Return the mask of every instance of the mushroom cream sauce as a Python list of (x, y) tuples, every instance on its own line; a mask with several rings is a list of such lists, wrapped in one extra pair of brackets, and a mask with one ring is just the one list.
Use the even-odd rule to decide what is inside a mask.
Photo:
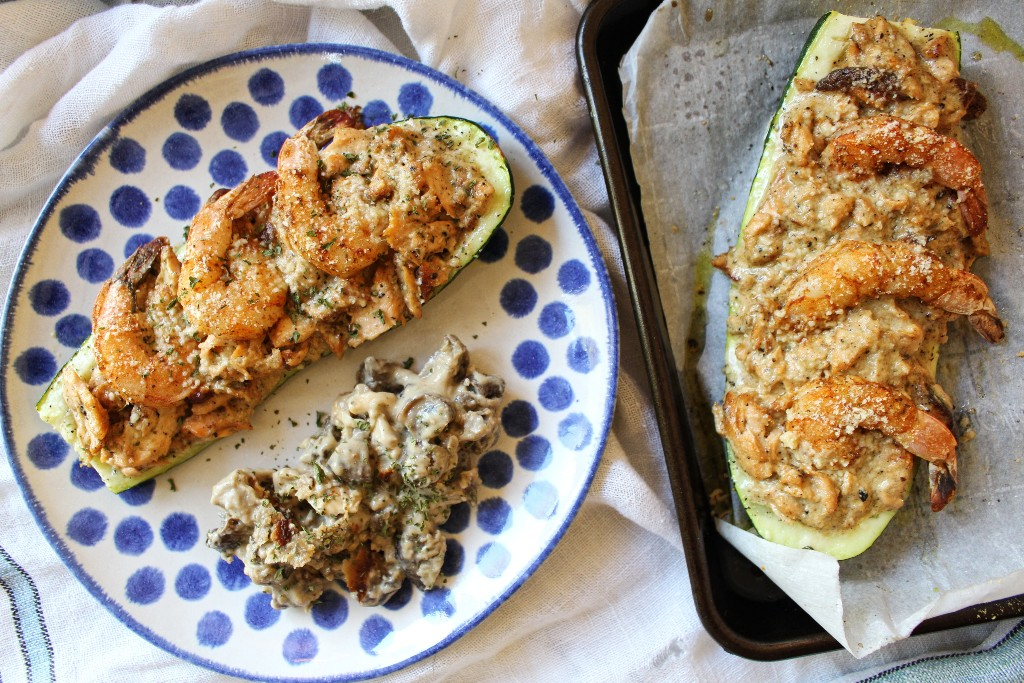
[(770, 185), (734, 248), (714, 261), (734, 282), (727, 328), (730, 340), (726, 399), (715, 409), (717, 430), (729, 439), (738, 466), (751, 477), (749, 500), (768, 506), (779, 516), (821, 530), (849, 529), (868, 517), (903, 506), (915, 455), (929, 460), (933, 510), (941, 509), (955, 493), (956, 467), (950, 399), (935, 381), (935, 356), (952, 318), (963, 314), (987, 340), (1001, 339), (1003, 329), (983, 282), (967, 271), (976, 257), (986, 254), (987, 205), (977, 160), (957, 139), (959, 123), (980, 114), (985, 102), (974, 86), (959, 77), (957, 46), (949, 33), (911, 30), (878, 17), (852, 26), (848, 46), (827, 76), (819, 81), (794, 80), (795, 96), (780, 114), (778, 158)]
[(246, 575), (272, 595), (273, 607), (311, 606), (337, 579), (364, 605), (383, 604), (407, 579), (424, 590), (438, 585), (447, 545), (439, 527), (447, 521), (453, 505), (474, 499), (479, 477), (476, 466), (479, 456), (493, 445), (499, 433), (499, 408), (505, 385), (502, 379), (475, 371), (466, 348), (456, 337), (448, 334), (418, 374), (401, 363), (367, 358), (359, 369), (355, 388), (337, 399), (330, 414), (322, 419), (322, 431), (302, 442), (297, 463), (274, 470), (237, 469), (213, 487), (212, 501), (227, 512), (222, 527), (208, 533), (207, 544), (229, 558), (242, 559)]

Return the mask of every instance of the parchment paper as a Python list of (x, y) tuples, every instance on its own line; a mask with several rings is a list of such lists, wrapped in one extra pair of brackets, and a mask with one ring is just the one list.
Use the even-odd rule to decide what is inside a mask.
[[(856, 657), (863, 656), (908, 635), (923, 619), (1024, 592), (1024, 432), (1022, 332), (1024, 322), (1024, 162), (1024, 87), (1024, 58), (1018, 50), (998, 50), (963, 32), (962, 76), (977, 83), (990, 103), (986, 114), (966, 126), (965, 141), (982, 162), (989, 201), (991, 256), (978, 261), (973, 270), (986, 280), (1008, 329), (1004, 342), (990, 346), (961, 321), (953, 324), (940, 361), (939, 379), (957, 404), (956, 416), (978, 436), (960, 445), (960, 487), (955, 501), (940, 514), (929, 511), (925, 467), (919, 467), (914, 493), (880, 538), (864, 555), (840, 563), (821, 553), (783, 548), (723, 521), (719, 532), (766, 573)], [(818, 18), (831, 9), (858, 16), (912, 17), (923, 25), (938, 25), (951, 19), (991, 31), (990, 17), (1019, 43), (1024, 41), (1024, 3), (850, 2), (695, 3), (673, 0), (662, 3), (620, 66), (633, 162), (642, 190), (642, 205), (672, 346), (694, 424), (707, 490), (732, 491), (724, 475), (722, 447), (711, 422), (710, 403), (721, 401), (728, 279), (709, 268), (708, 259), (733, 245), (766, 132), (806, 38)], [(746, 520), (734, 502), (731, 519), (741, 526)]]

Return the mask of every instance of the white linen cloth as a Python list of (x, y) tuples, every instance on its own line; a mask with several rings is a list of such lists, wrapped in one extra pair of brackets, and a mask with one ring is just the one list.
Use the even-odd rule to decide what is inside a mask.
[[(622, 338), (618, 404), (612, 432), (592, 489), (566, 536), (533, 577), (512, 597), (464, 637), (433, 656), (390, 675), (389, 681), (750, 680), (773, 681), (856, 679), (899, 660), (956, 649), (995, 645), (1016, 625), (1008, 621), (910, 639), (859, 661), (843, 651), (776, 663), (751, 662), (725, 652), (702, 628), (694, 607), (617, 244), (609, 221), (608, 202), (574, 56), (574, 38), (586, 0), (547, 0), (517, 3), (490, 0), (204, 0), (195, 3), (109, 4), (94, 0), (18, 0), (0, 5), (0, 280), (6, 295), (19, 254), (38, 213), (63, 172), (106, 122), (148, 89), (185, 68), (231, 52), (273, 44), (323, 41), (358, 44), (405, 54), (455, 78), (496, 104), (542, 148), (585, 212), (608, 265), (618, 302)], [(136, 635), (103, 609), (76, 581), (41, 535), (16, 485), (7, 458), (0, 459), (0, 680), (90, 681), (222, 681), (231, 679), (175, 658)], [(46, 633), (29, 633), (12, 619), (16, 577), (31, 577)], [(988, 680), (1009, 679), (1009, 669), (980, 668)], [(963, 680), (975, 669), (951, 669)]]

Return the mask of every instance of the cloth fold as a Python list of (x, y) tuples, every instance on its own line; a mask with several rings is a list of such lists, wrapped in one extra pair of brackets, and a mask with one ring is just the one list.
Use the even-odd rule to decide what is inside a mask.
[[(584, 211), (610, 271), (621, 323), (621, 362), (617, 410), (605, 455), (588, 497), (561, 543), (528, 582), (476, 628), (441, 652), (388, 676), (393, 681), (566, 680), (822, 680), (892, 669), (894, 662), (960, 648), (984, 647), (1000, 656), (957, 661), (981, 662), (992, 676), (1022, 674), (1024, 635), (1008, 621), (910, 639), (860, 661), (841, 651), (778, 663), (751, 662), (725, 652), (702, 627), (695, 611), (620, 257), (574, 55), (575, 31), (586, 4), (583, 0), (508, 3), (497, 0), (211, 0), (110, 5), (93, 0), (18, 0), (0, 5), (5, 38), (0, 48), (0, 261), (0, 278), (7, 293), (19, 254), (44, 201), (68, 166), (110, 119), (139, 95), (185, 68), (231, 52), (273, 44), (325, 41), (356, 44), (410, 55), (467, 85), (500, 107), (542, 148)], [(74, 578), (40, 534), (17, 487), (7, 458), (0, 459), (0, 513), (5, 520), (0, 552), (0, 681), (223, 681), (231, 678), (192, 665), (150, 644), (107, 613)]]

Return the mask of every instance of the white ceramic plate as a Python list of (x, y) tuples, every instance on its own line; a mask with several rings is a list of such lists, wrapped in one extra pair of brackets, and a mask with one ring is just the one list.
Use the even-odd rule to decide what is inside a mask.
[[(129, 628), (171, 653), (217, 671), (260, 680), (353, 680), (387, 673), (441, 649), (483, 619), (529, 577), (565, 532), (592, 479), (611, 423), (617, 368), (617, 330), (610, 284), (592, 235), (564, 185), (535, 144), (494, 106), (442, 74), (395, 55), (350, 46), (308, 45), (271, 48), (228, 56), (185, 72), (149, 92), (104, 129), (62, 180), (47, 204), (26, 246), (5, 310), (2, 349), (3, 434), (15, 474), (45, 536), (84, 586)], [(137, 245), (159, 234), (180, 243), (183, 228), (211, 190), (273, 167), (280, 142), (309, 118), (342, 102), (362, 105), (369, 124), (407, 116), (456, 115), (477, 121), (493, 132), (510, 161), (517, 201), (507, 221), (474, 263), (426, 307), (425, 316), (339, 359), (325, 360), (295, 377), (256, 413), (254, 431), (227, 438), (171, 472), (117, 496), (105, 490), (91, 469), (79, 467), (70, 449), (35, 414), (34, 405), (49, 381), (89, 332), (89, 313), (100, 284)], [(449, 523), (444, 587), (427, 593), (405, 587), (384, 607), (366, 608), (341, 591), (308, 611), (277, 612), (241, 572), (241, 562), (226, 563), (204, 544), (206, 531), (218, 525), (219, 513), (209, 502), (211, 485), (235, 467), (281, 465), (294, 457), (296, 444), (315, 430), (315, 414), (353, 385), (355, 371), (364, 356), (423, 360), (448, 331), (466, 342), (478, 368), (507, 378), (502, 439), (480, 462), (483, 484), (476, 507), (457, 507)]]

